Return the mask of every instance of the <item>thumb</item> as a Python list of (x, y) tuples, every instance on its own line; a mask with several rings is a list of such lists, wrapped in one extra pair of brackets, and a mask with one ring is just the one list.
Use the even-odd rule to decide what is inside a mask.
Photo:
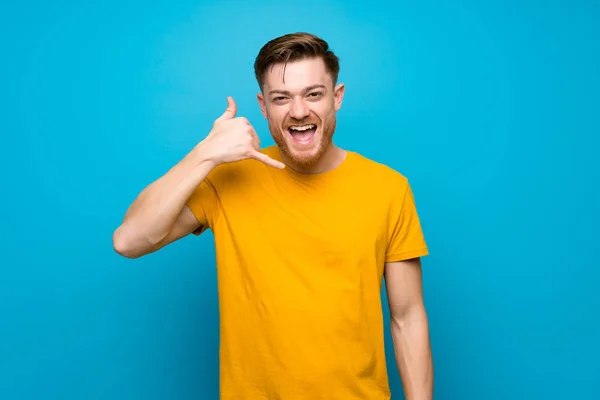
[(216, 120), (222, 120), (231, 119), (235, 117), (237, 111), (237, 107), (235, 102), (233, 98), (230, 96), (227, 97), (228, 106), (224, 113)]

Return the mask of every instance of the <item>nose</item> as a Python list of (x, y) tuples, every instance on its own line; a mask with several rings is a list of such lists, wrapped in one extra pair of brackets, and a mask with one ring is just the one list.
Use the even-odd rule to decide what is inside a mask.
[(291, 104), (290, 115), (292, 118), (300, 120), (308, 116), (309, 114), (309, 110), (303, 100), (299, 99), (294, 99)]

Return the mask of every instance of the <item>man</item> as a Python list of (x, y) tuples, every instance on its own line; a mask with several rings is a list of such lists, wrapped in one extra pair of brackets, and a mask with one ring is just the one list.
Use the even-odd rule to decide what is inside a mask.
[(338, 83), (339, 61), (326, 42), (312, 34), (298, 33), (275, 38), (261, 49), (254, 64), (259, 87), (258, 102), (277, 146), (261, 149), (257, 134), (249, 121), (236, 115), (236, 103), (229, 97), (227, 110), (216, 120), (210, 133), (175, 166), (143, 191), (128, 210), (122, 224), (114, 233), (114, 250), (131, 259), (153, 252), (189, 234), (212, 229), (216, 245), (221, 332), (220, 341), (220, 383), (222, 400), (359, 400), (390, 400), (385, 358), (381, 287), (385, 275), (395, 355), (407, 400), (432, 399), (433, 371), (426, 312), (423, 304), (420, 257), (428, 254), (410, 187), (405, 177), (388, 167), (336, 146), (332, 141), (345, 86)]

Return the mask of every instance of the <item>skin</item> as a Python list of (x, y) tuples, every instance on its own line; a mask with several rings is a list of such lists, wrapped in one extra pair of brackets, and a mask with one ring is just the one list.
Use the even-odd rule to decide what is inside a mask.
[[(267, 119), (270, 132), (280, 151), (282, 158), (288, 166), (299, 172), (306, 173), (320, 173), (337, 167), (345, 158), (346, 152), (334, 144), (332, 140), (336, 124), (336, 113), (341, 107), (345, 89), (343, 84), (334, 85), (331, 75), (327, 71), (322, 58), (312, 58), (287, 63), (287, 65), (277, 64), (267, 70), (262, 90), (257, 97), (263, 116)], [(318, 125), (315, 136), (311, 144), (299, 144), (294, 142), (288, 131), (290, 125), (312, 124)]]
[(391, 320), (391, 330), (397, 367), (399, 371), (404, 390), (406, 400), (431, 400), (433, 396), (434, 373), (429, 333), (428, 320), (423, 297), (422, 272), (420, 257), (403, 261), (386, 263), (384, 273)]
[(157, 251), (169, 244), (203, 228), (195, 216), (186, 204), (193, 192), (215, 167), (221, 164), (252, 158), (262, 162), (274, 168), (285, 168), (284, 164), (271, 158), (260, 152), (260, 141), (254, 129), (245, 117), (236, 117), (237, 108), (233, 99), (229, 96), (227, 110), (215, 121), (211, 131), (206, 138), (196, 145), (184, 158), (161, 177), (146, 187), (129, 207), (122, 222), (113, 234), (113, 248), (119, 254), (128, 258), (138, 258)]
[[(236, 104), (232, 98), (228, 98), (228, 106), (223, 115), (216, 119), (213, 128), (207, 137), (195, 146), (184, 158), (161, 177), (146, 187), (129, 207), (121, 224), (113, 233), (113, 245), (116, 252), (127, 258), (138, 258), (158, 250), (169, 244), (202, 228), (185, 202), (213, 168), (223, 163), (254, 158), (274, 168), (290, 168), (303, 173), (319, 173), (333, 169), (343, 162), (346, 152), (333, 143), (336, 121), (336, 112), (340, 109), (345, 89), (343, 84), (335, 84), (320, 58), (289, 62), (284, 70), (283, 65), (276, 65), (267, 72), (263, 89), (257, 96), (262, 113), (267, 120), (272, 137), (279, 147), (284, 165), (260, 153), (260, 141), (251, 124), (244, 117), (236, 117)], [(431, 400), (433, 395), (433, 367), (427, 318), (423, 298), (421, 263), (419, 258), (385, 264), (385, 280), (391, 317), (391, 330), (394, 346), (395, 357), (407, 400)], [(312, 122), (318, 126), (314, 139), (310, 144), (298, 144), (293, 141), (287, 129), (291, 123), (300, 125)]]

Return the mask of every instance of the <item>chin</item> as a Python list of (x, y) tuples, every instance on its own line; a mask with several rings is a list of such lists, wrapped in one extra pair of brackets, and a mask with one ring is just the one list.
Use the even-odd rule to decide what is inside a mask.
[(327, 150), (331, 142), (335, 124), (328, 123), (325, 127), (321, 124), (309, 124), (285, 127), (274, 129), (275, 127), (270, 124), (270, 129), (274, 140), (283, 154), (293, 163), (299, 167), (309, 167), (313, 166), (320, 161)]
[(291, 135), (287, 136), (280, 147), (287, 157), (297, 165), (303, 167), (313, 166), (319, 162), (327, 149), (328, 141), (317, 131), (312, 137), (301, 142), (296, 141)]
[(315, 165), (321, 159), (323, 151), (319, 151), (305, 152), (307, 151), (300, 152), (291, 150), (287, 148), (283, 150), (288, 157), (293, 161), (293, 163), (299, 166), (306, 167)]

